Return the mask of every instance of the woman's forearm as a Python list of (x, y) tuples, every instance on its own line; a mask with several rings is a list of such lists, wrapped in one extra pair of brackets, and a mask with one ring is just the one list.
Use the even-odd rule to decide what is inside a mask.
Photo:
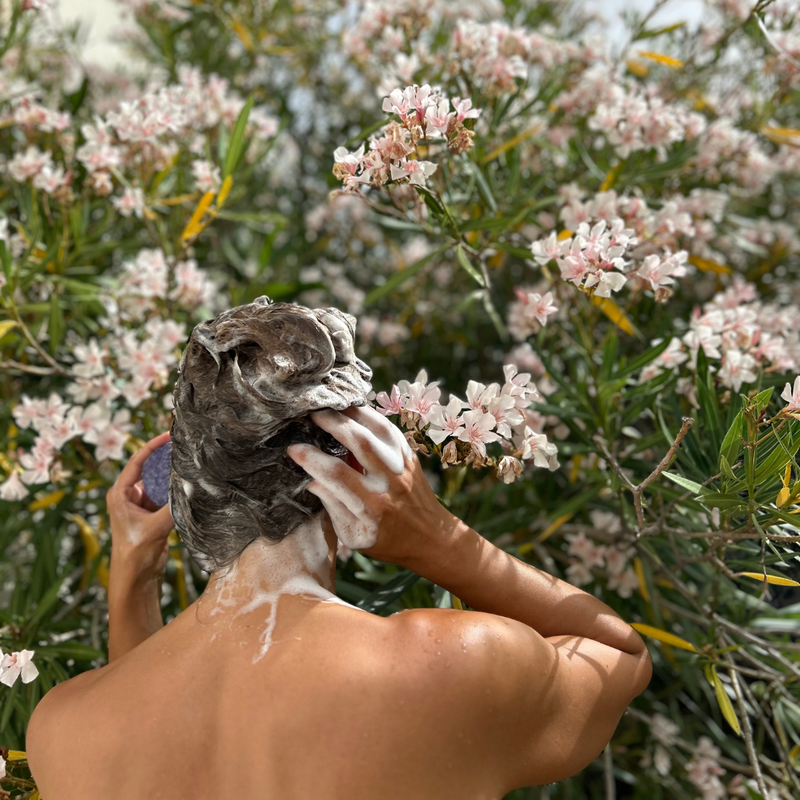
[(115, 569), (113, 556), (109, 580), (109, 663), (123, 656), (164, 626), (160, 604), (160, 580), (151, 579), (144, 582), (127, 573), (121, 568)]
[(545, 637), (564, 635), (583, 636), (631, 654), (638, 654), (646, 649), (642, 638), (607, 605), (588, 593), (517, 559), (495, 546), (460, 520), (448, 512), (427, 538), (430, 548), (413, 556), (404, 565), (455, 595), (475, 610), (504, 616), (526, 624)]

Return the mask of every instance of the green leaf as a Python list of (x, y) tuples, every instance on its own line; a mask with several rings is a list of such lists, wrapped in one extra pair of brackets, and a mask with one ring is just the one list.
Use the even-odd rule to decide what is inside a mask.
[(404, 269), (397, 272), (393, 275), (382, 285), (374, 289), (368, 293), (364, 301), (365, 306), (372, 304), (377, 300), (389, 294), (409, 278), (416, 274), (420, 269), (432, 260), (440, 255), (449, 248), (450, 244), (444, 244)]
[(506, 342), (509, 340), (509, 334), (490, 296), (488, 289), (484, 289), (483, 298), (484, 307), (498, 334), (501, 341)]
[(668, 471), (663, 471), (663, 475), (684, 488), (696, 494), (700, 494), (704, 489), (701, 485), (682, 476)]
[(643, 30), (631, 41), (637, 41), (642, 39), (655, 37), (678, 29), (686, 25), (686, 21), (681, 21), (661, 28), (650, 30)]
[(471, 264), (464, 251), (462, 244), (459, 244), (456, 250), (457, 259), (462, 268), (481, 286), (485, 286), (483, 277), (479, 271)]
[(707, 489), (703, 489), (696, 498), (700, 502), (706, 506), (712, 508), (718, 508), (727, 512), (732, 512), (740, 510), (745, 510), (747, 507), (745, 500), (736, 493), (732, 492), (725, 493), (710, 491)]
[(255, 102), (255, 98), (251, 96), (247, 101), (241, 111), (234, 126), (228, 146), (224, 166), (222, 177), (223, 180), (235, 170), (243, 151), (244, 139), (245, 132), (250, 112)]
[(724, 455), (720, 455), (720, 469), (723, 474), (727, 477), (733, 480), (736, 480), (735, 474), (733, 472), (729, 463)]
[(617, 374), (621, 376), (628, 376), (639, 371), (651, 363), (663, 353), (669, 346), (671, 340), (665, 339), (664, 341), (651, 348), (641, 355), (627, 363), (623, 368), (617, 371)]
[(59, 301), (59, 296), (55, 291), (51, 293), (49, 304), (48, 346), (51, 356), (56, 356), (64, 335), (64, 324), (63, 313)]
[(741, 450), (741, 441), (744, 419), (744, 411), (739, 411), (724, 438), (721, 447), (720, 459), (724, 458), (729, 465), (735, 462)]
[(476, 183), (480, 196), (492, 214), (497, 214), (498, 206), (487, 180), (478, 164), (470, 160), (466, 163), (469, 163), (476, 179)]
[(357, 603), (357, 607), (373, 613), (377, 613), (381, 609), (390, 604), (401, 596), (406, 590), (420, 579), (420, 576), (410, 571), (405, 571), (391, 580), (362, 600)]

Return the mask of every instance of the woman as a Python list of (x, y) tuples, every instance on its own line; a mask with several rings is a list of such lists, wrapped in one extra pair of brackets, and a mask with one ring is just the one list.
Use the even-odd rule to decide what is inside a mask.
[[(39, 703), (28, 729), (28, 754), (43, 800), (98, 798), (263, 798), (331, 800), (422, 799), (497, 800), (514, 788), (559, 781), (582, 769), (603, 751), (630, 701), (646, 688), (652, 672), (643, 640), (602, 601), (499, 550), (439, 504), (401, 431), (365, 403), (371, 372), (353, 353), (355, 319), (334, 309), (314, 310), (261, 298), (195, 327), (182, 358), (175, 392), (169, 506), (154, 511), (143, 495), (140, 479), (143, 461), (171, 435), (157, 436), (131, 458), (108, 495), (112, 542), (109, 600), (109, 664), (58, 685)], [(415, 609), (380, 618), (341, 601), (333, 594), (338, 539), (368, 556), (411, 569), (464, 600), (473, 610)], [(173, 523), (197, 563), (212, 574), (198, 601), (164, 627), (159, 607), (159, 584)]]

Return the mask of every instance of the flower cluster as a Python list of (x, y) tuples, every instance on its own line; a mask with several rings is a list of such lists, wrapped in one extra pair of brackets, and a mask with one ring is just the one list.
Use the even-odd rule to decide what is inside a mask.
[(32, 660), (35, 651), (29, 650), (22, 650), (22, 651), (3, 654), (0, 660), (0, 683), (9, 687), (13, 686), (17, 679), (21, 677), (22, 683), (27, 684), (34, 680), (39, 674), (38, 670)]
[(635, 91), (630, 87), (613, 83), (611, 87), (610, 97), (598, 104), (588, 123), (589, 129), (602, 133), (619, 157), (626, 158), (635, 152), (654, 149), (660, 162), (666, 160), (668, 147), (676, 143), (695, 139), (705, 129), (705, 117), (683, 105), (665, 102), (654, 87), (648, 92)]
[(724, 769), (718, 764), (721, 753), (720, 749), (714, 745), (712, 740), (705, 735), (699, 737), (695, 757), (685, 765), (689, 779), (701, 793), (703, 800), (724, 800), (727, 794), (726, 789), (718, 777), (724, 774)]
[[(402, 425), (407, 429), (406, 435), (413, 448), (426, 452), (439, 452), (444, 466), (473, 463), (477, 466), (492, 465), (505, 483), (512, 483), (523, 471), (523, 461), (532, 460), (534, 465), (552, 470), (558, 469), (557, 448), (543, 433), (537, 432), (528, 424), (527, 412), (531, 403), (542, 399), (529, 373), (520, 373), (512, 363), (504, 366), (505, 384), (492, 383), (488, 385), (472, 380), (468, 382), (465, 401), (452, 394), (446, 406), (440, 403), (441, 392), (437, 382), (428, 383), (426, 371), (421, 369), (414, 382), (402, 380), (393, 386), (390, 393), (381, 392), (377, 395), (378, 411), (387, 416), (399, 413)], [(487, 456), (486, 444), (497, 441), (506, 453), (495, 461)]]
[[(76, 150), (71, 114), (42, 106), (36, 98), (39, 89), (35, 87), (12, 100), (13, 122), (29, 134), (34, 130), (54, 135), (64, 158), (64, 164), (55, 164), (51, 150), (42, 150), (28, 139), (26, 149), (17, 151), (2, 167), (18, 184), (30, 180), (33, 186), (67, 203), (73, 199), (72, 182), (82, 169), (86, 171), (85, 184), (100, 197), (114, 192), (114, 178), (127, 173), (145, 182), (149, 175), (171, 166), (183, 146), (198, 155), (206, 153), (206, 134), (222, 124), (231, 127), (246, 101), (229, 89), (229, 81), (215, 74), (205, 77), (197, 67), (178, 65), (178, 82), (146, 93), (133, 100), (120, 102), (117, 109), (80, 126), (83, 142)], [(142, 217), (146, 211), (142, 187), (125, 184), (121, 195), (111, 200), (122, 215)], [(249, 131), (261, 139), (273, 136), (278, 131), (278, 121), (264, 106), (252, 108), (248, 122)], [(198, 165), (196, 172), (198, 187), (213, 183), (214, 175)]]
[[(638, 578), (634, 570), (628, 563), (633, 554), (633, 549), (623, 550), (610, 545), (599, 545), (582, 531), (564, 536), (569, 543), (568, 552), (572, 557), (566, 571), (567, 579), (576, 586), (582, 586), (592, 582), (595, 578), (592, 572), (592, 567), (605, 568), (607, 575), (607, 585), (609, 589), (614, 590), (623, 598), (628, 598), (639, 585)], [(621, 522), (619, 518), (608, 512), (593, 510), (590, 515), (593, 527), (613, 535), (621, 531)]]
[[(717, 294), (701, 308), (696, 309), (689, 322), (689, 329), (681, 338), (673, 337), (667, 349), (640, 374), (640, 382), (650, 380), (667, 369), (675, 370), (686, 362), (694, 370), (701, 347), (722, 385), (738, 393), (743, 385), (755, 382), (759, 368), (780, 373), (796, 373), (800, 371), (800, 309), (795, 305), (782, 305), (759, 301), (755, 285), (737, 277), (728, 289)], [(795, 395), (788, 383), (783, 395), (793, 411), (796, 406)], [(693, 403), (692, 384), (688, 379), (682, 379), (678, 388), (688, 393)], [(718, 368), (712, 362), (719, 362)]]
[(404, 89), (394, 89), (383, 102), (383, 111), (399, 116), (400, 122), (390, 121), (369, 143), (369, 149), (366, 153), (364, 144), (354, 153), (341, 146), (334, 151), (334, 175), (343, 182), (345, 189), (358, 190), (361, 184), (380, 186), (390, 181), (408, 183), (422, 188), (438, 166), (434, 163), (417, 158), (417, 149), (420, 142), (428, 146), (441, 139), (453, 153), (463, 153), (472, 146), (473, 132), (464, 125), (465, 120), (478, 118), (480, 110), (472, 108), (471, 100), (458, 98), (449, 99), (426, 84), (409, 86)]
[(531, 248), (535, 262), (543, 265), (554, 259), (560, 270), (562, 278), (586, 291), (592, 289), (594, 294), (601, 297), (610, 297), (611, 293), (619, 290), (628, 282), (624, 271), (628, 263), (623, 257), (629, 247), (638, 243), (633, 230), (625, 227), (624, 221), (618, 218), (613, 220), (610, 226), (602, 219), (590, 228), (588, 223), (580, 223), (574, 236), (559, 239), (553, 231), (546, 239), (533, 242)]
[(541, 293), (524, 287), (516, 287), (515, 292), (518, 299), (509, 305), (507, 324), (509, 332), (514, 339), (521, 342), (539, 330), (540, 326), (546, 325), (550, 315), (554, 314), (558, 311), (558, 307), (555, 303), (552, 292)]

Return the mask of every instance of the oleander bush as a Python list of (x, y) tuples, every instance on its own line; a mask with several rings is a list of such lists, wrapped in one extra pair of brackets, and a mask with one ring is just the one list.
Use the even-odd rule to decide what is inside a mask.
[[(374, 367), (375, 406), (404, 429), (442, 502), (499, 547), (596, 595), (648, 638), (655, 676), (620, 722), (607, 754), (566, 782), (512, 793), (511, 798), (562, 798), (619, 797), (789, 800), (800, 795), (800, 596), (795, 592), (800, 535), (800, 10), (793, 0), (708, 0), (701, 25), (659, 23), (652, 13), (628, 12), (623, 37), (607, 35), (609, 24), (570, 0), (248, 0), (125, 1), (130, 19), (118, 39), (138, 71), (83, 65), (76, 31), (55, 27), (47, 0), (12, 0), (0, 24), (0, 510), (0, 742), (10, 748), (1, 785), (16, 798), (36, 795), (24, 759), (24, 729), (35, 705), (55, 683), (106, 663), (109, 532), (104, 497), (128, 455), (171, 423), (171, 393), (183, 344), (194, 324), (257, 297), (340, 309), (357, 316), (358, 355)], [(418, 606), (461, 606), (457, 599), (413, 574), (340, 548), (339, 596), (381, 615)], [(168, 619), (195, 600), (207, 579), (174, 535), (161, 594)]]

